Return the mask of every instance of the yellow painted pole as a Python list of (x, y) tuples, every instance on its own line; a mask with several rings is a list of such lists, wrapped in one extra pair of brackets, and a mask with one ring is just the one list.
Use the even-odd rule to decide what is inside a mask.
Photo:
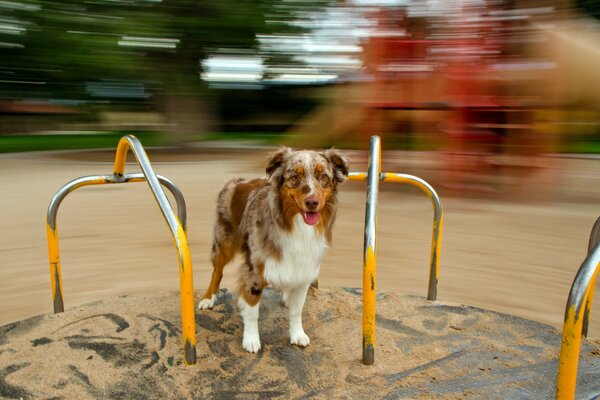
[(583, 319), (582, 328), (582, 336), (586, 338), (588, 334), (589, 322), (593, 300), (595, 284), (595, 277), (590, 284), (590, 289), (587, 300), (585, 304)]
[[(381, 182), (407, 183), (417, 187), (424, 191), (430, 199), (432, 203), (434, 212), (430, 261), (430, 268), (428, 292), (427, 296), (428, 300), (437, 300), (437, 288), (439, 272), (439, 267), (443, 227), (443, 209), (439, 197), (433, 188), (425, 181), (415, 176), (396, 173), (384, 173), (379, 174)], [(363, 172), (354, 172), (349, 174), (348, 179), (355, 181), (363, 181), (367, 180), (368, 174)]]
[(566, 318), (564, 322), (562, 334), (561, 349), (559, 359), (559, 366), (557, 382), (556, 400), (571, 400), (575, 398), (577, 377), (578, 373), (578, 366), (583, 324), (583, 316), (580, 310), (576, 310), (575, 304), (572, 304), (566, 312)]
[(374, 365), (374, 354), (376, 334), (376, 257), (375, 248), (368, 246), (363, 268), (363, 314), (362, 319), (363, 341), (362, 345), (363, 349), (362, 363), (366, 365)]
[(53, 229), (47, 222), (46, 227), (48, 247), (50, 270), (51, 289), (54, 313), (60, 313), (64, 311), (64, 304), (62, 288), (62, 275), (60, 265), (58, 237), (56, 229)]
[[(125, 136), (119, 141), (115, 155), (115, 158), (113, 170), (115, 176), (122, 176), (124, 173), (126, 158), (128, 149), (131, 147), (135, 156), (135, 151), (132, 146), (131, 139), (133, 138), (138, 139), (133, 136), (129, 135)], [(143, 155), (147, 157), (145, 150)]]
[(565, 318), (563, 326), (561, 348), (560, 352), (556, 391), (556, 400), (571, 400), (575, 398), (578, 369), (579, 355), (581, 346), (582, 334), (585, 311), (585, 304), (591, 304), (591, 297), (593, 293), (595, 280), (600, 269), (600, 244), (599, 242), (586, 258), (582, 264), (575, 278), (570, 291), (565, 314)]
[(582, 318), (577, 318), (577, 313), (573, 304), (567, 311), (567, 317), (564, 322), (562, 335), (561, 350), (559, 360), (559, 368), (557, 380), (556, 400), (571, 400), (575, 398), (577, 372), (581, 340)]
[(357, 181), (363, 181), (367, 180), (367, 173), (361, 172), (354, 172), (356, 173), (351, 173), (348, 175), (348, 179), (350, 180)]
[(64, 311), (64, 301), (62, 285), (62, 274), (60, 262), (59, 244), (56, 221), (58, 208), (63, 199), (70, 193), (76, 189), (83, 186), (109, 183), (106, 176), (89, 176), (76, 179), (63, 186), (53, 197), (48, 208), (46, 223), (46, 228), (49, 260), (51, 288), (53, 307), (54, 313), (59, 313)]
[(371, 143), (368, 172), (354, 172), (349, 174), (348, 180), (361, 181), (367, 180), (367, 203), (365, 217), (365, 235), (363, 259), (363, 316), (362, 320), (363, 340), (363, 364), (370, 365), (374, 363), (374, 354), (376, 323), (376, 237), (377, 215), (377, 195), (379, 190), (378, 181), (386, 182), (407, 183), (418, 187), (426, 193), (432, 202), (434, 211), (428, 296), (428, 300), (435, 300), (437, 296), (437, 289), (441, 243), (443, 224), (443, 212), (440, 200), (436, 192), (426, 181), (411, 175), (392, 173), (381, 173), (382, 162), (380, 141), (378, 136), (372, 136)]
[[(186, 365), (195, 364), (196, 360), (195, 310), (194, 303), (192, 265), (185, 225), (186, 211), (183, 196), (177, 187), (170, 181), (163, 177), (158, 177), (154, 172), (147, 156), (139, 140), (131, 135), (121, 138), (116, 151), (114, 167), (114, 173), (111, 175), (82, 177), (74, 180), (63, 186), (54, 196), (49, 206), (47, 218), (47, 233), (51, 280), (54, 309), (54, 313), (63, 312), (64, 308), (58, 239), (56, 227), (56, 219), (58, 208), (65, 196), (79, 187), (89, 185), (123, 183), (145, 180), (149, 186), (171, 231), (177, 250), (180, 275), (181, 302), (184, 361)], [(143, 177), (138, 174), (129, 174), (124, 177), (124, 171), (127, 151), (130, 147), (143, 172)], [(175, 215), (167, 198), (161, 187), (161, 183), (171, 191), (177, 202), (179, 214), (183, 221)]]
[(437, 287), (439, 271), (439, 265), (443, 227), (443, 210), (440, 199), (433, 187), (423, 180), (415, 176), (411, 175), (395, 173), (382, 173), (382, 182), (406, 183), (417, 187), (423, 191), (429, 198), (432, 204), (434, 213), (433, 218), (432, 241), (430, 259), (430, 270), (428, 291), (427, 300), (437, 300)]
[(121, 138), (116, 151), (114, 167), (114, 176), (123, 176), (128, 147), (131, 149), (146, 178), (148, 184), (172, 233), (178, 252), (180, 279), (181, 306), (182, 320), (182, 333), (184, 357), (184, 363), (188, 365), (196, 363), (196, 355), (195, 314), (191, 257), (186, 233), (181, 223), (173, 212), (167, 198), (162, 189), (143, 147), (137, 138), (131, 134)]
[(195, 309), (193, 287), (192, 264), (187, 236), (181, 224), (177, 226), (175, 242), (179, 243), (178, 247), (178, 253), (180, 276), (180, 288), (182, 324), (182, 332), (184, 356), (184, 361), (186, 365), (196, 364), (196, 343), (195, 320)]
[(363, 351), (362, 360), (363, 364), (368, 365), (374, 364), (374, 357), (376, 326), (376, 238), (377, 216), (377, 201), (381, 169), (381, 153), (380, 138), (377, 136), (371, 136), (369, 164), (367, 182), (367, 201), (365, 215), (365, 227), (363, 261), (363, 314), (362, 319), (363, 341), (362, 345)]

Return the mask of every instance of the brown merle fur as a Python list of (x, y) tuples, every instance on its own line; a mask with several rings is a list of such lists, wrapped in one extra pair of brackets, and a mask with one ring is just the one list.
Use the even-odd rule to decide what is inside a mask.
[(288, 148), (282, 148), (270, 157), (266, 165), (267, 178), (247, 180), (238, 178), (228, 181), (218, 195), (217, 204), (217, 212), (211, 256), (214, 269), (209, 287), (202, 299), (210, 299), (218, 291), (225, 265), (239, 252), (244, 254), (244, 262), (239, 271), (237, 287), (239, 295), (243, 297), (250, 306), (257, 304), (264, 288), (268, 285), (264, 278), (264, 265), (267, 258), (280, 260), (283, 256), (278, 237), (282, 232), (293, 230), (293, 219), (303, 208), (303, 202), (308, 193), (307, 181), (311, 173), (315, 179), (316, 197), (319, 202), (320, 217), (316, 227), (325, 234), (326, 240), (330, 244), (337, 207), (337, 185), (348, 176), (348, 165), (344, 156), (336, 150), (332, 149), (323, 152), (307, 151), (295, 152)]

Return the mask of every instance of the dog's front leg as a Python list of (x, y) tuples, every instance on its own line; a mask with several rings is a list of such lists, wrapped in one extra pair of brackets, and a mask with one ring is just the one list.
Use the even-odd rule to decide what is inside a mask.
[(260, 301), (253, 305), (249, 305), (241, 295), (238, 300), (238, 305), (243, 321), (243, 340), (242, 345), (245, 350), (252, 353), (257, 353), (261, 348), (261, 346), (258, 325)]
[(289, 310), (289, 323), (290, 343), (303, 347), (310, 345), (310, 339), (303, 330), (302, 321), (302, 312), (306, 297), (309, 285), (302, 285), (304, 286), (297, 287), (289, 291), (286, 297)]

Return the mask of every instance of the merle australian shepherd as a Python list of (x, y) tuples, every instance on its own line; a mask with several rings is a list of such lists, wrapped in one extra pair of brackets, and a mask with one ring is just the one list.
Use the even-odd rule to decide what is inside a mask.
[(218, 195), (211, 259), (214, 268), (210, 284), (198, 307), (204, 309), (213, 308), (223, 273), (223, 267), (240, 251), (245, 259), (239, 271), (237, 284), (238, 304), (244, 325), (242, 348), (256, 354), (261, 348), (258, 325), (260, 299), (264, 288), (270, 286), (282, 293), (284, 302), (289, 307), (289, 331), (291, 344), (304, 347), (311, 343), (302, 326), (302, 310), (310, 284), (317, 279), (321, 260), (330, 244), (337, 207), (337, 186), (348, 176), (348, 161), (338, 150), (330, 149), (322, 152), (310, 151), (293, 151), (286, 146), (270, 156), (266, 168), (267, 178), (253, 180), (235, 179), (228, 181)]

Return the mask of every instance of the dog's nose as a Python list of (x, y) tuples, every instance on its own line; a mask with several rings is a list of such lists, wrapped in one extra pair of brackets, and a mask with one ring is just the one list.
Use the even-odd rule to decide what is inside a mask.
[(312, 211), (316, 209), (318, 207), (319, 203), (318, 199), (314, 196), (310, 196), (305, 199), (305, 205), (307, 208), (307, 209)]

